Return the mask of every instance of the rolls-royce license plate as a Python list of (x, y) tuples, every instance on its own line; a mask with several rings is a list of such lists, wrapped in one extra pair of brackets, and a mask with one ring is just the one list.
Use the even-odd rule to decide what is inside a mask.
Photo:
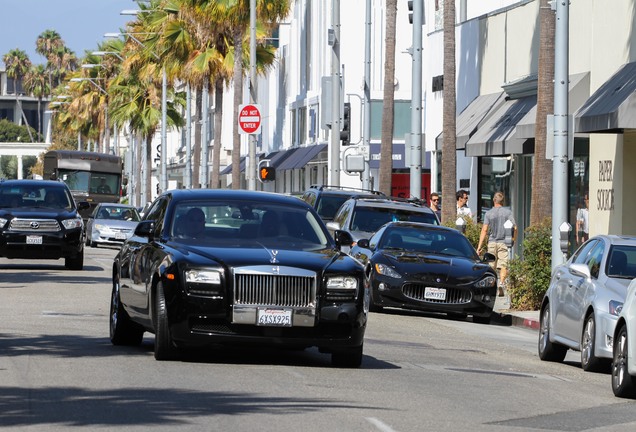
[(442, 288), (426, 287), (425, 290), (424, 297), (425, 299), (436, 300), (445, 300), (446, 298), (446, 289)]
[(257, 316), (257, 326), (292, 327), (292, 311), (288, 309), (259, 308)]

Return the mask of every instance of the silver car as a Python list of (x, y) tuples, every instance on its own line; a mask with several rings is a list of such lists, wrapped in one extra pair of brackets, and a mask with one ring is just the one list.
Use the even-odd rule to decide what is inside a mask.
[(614, 394), (619, 397), (636, 397), (636, 278), (629, 285), (625, 303), (622, 309), (615, 329), (614, 338), (615, 341), (613, 349), (612, 377), (611, 383)]
[(124, 241), (132, 236), (140, 218), (138, 211), (134, 206), (124, 204), (106, 203), (102, 203), (97, 205), (93, 212), (89, 217), (86, 224), (86, 245), (96, 247), (99, 245), (121, 245)]
[(600, 235), (590, 239), (577, 250), (568, 261), (553, 270), (550, 285), (544, 297), (540, 312), (540, 329), (538, 345), (539, 358), (548, 361), (562, 361), (568, 349), (581, 351), (581, 366), (585, 371), (607, 369), (613, 354), (612, 349), (616, 323), (626, 297), (627, 288), (632, 279), (636, 277), (636, 237), (609, 235)]

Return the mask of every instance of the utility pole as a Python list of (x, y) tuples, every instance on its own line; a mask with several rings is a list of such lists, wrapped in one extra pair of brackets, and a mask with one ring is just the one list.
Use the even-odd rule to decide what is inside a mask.
[(370, 180), (370, 167), (369, 163), (370, 147), (370, 132), (371, 128), (370, 101), (371, 58), (371, 16), (372, 0), (366, 0), (365, 36), (364, 85), (363, 141), (364, 155), (364, 170), (362, 174), (362, 187), (365, 189), (371, 189)]
[(330, 166), (328, 184), (336, 186), (340, 186), (340, 138), (341, 122), (340, 118), (341, 112), (341, 102), (340, 97), (341, 93), (340, 68), (340, 47), (339, 43), (340, 35), (340, 0), (332, 0), (332, 27), (330, 33), (329, 43), (332, 48), (331, 79), (332, 103), (332, 114), (330, 140), (329, 165)]
[(208, 165), (209, 142), (208, 138), (210, 129), (209, 122), (209, 91), (206, 80), (206, 85), (203, 91), (202, 97), (203, 101), (203, 119), (202, 135), (201, 162), (200, 183), (202, 188), (208, 188), (208, 182), (209, 163)]
[(568, 118), (569, 60), (569, 0), (559, 0), (552, 2), (552, 8), (556, 10), (555, 47), (554, 106), (554, 139), (553, 172), (552, 219), (552, 248), (551, 263), (553, 268), (564, 262), (564, 257), (560, 247), (560, 224), (567, 222), (567, 184), (568, 178), (567, 174), (568, 160)]
[[(249, 85), (250, 103), (256, 104), (256, 20), (256, 0), (250, 0), (250, 74)], [(256, 190), (256, 134), (253, 133), (248, 136), (249, 141), (248, 156), (248, 163), (246, 167), (246, 175), (248, 183), (248, 189), (252, 191)]]
[(422, 33), (424, 12), (423, 9), (423, 0), (414, 0), (412, 3), (413, 10), (412, 29), (412, 72), (411, 117), (411, 131), (409, 143), (410, 147), (410, 197), (420, 199), (421, 197), (422, 127)]
[(186, 189), (192, 189), (192, 169), (191, 165), (192, 151), (192, 146), (191, 107), (191, 100), (192, 102), (191, 88), (189, 84), (187, 84), (186, 107), (186, 157), (184, 169), (184, 185)]
[(167, 79), (165, 66), (162, 67), (162, 88), (161, 111), (161, 144), (160, 167), (160, 192), (164, 192), (168, 189), (167, 166)]

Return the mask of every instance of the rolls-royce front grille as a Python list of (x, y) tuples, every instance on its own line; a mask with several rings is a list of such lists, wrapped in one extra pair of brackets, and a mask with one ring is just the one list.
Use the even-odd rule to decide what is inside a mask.
[(41, 232), (58, 232), (61, 230), (60, 226), (56, 220), (44, 219), (45, 220), (35, 219), (21, 219), (15, 218), (11, 220), (10, 227), (11, 231), (30, 232), (34, 233)]
[(444, 300), (425, 298), (425, 290), (426, 286), (421, 284), (406, 284), (402, 287), (402, 291), (405, 296), (412, 299), (424, 302), (442, 304), (464, 304), (472, 302), (472, 294), (470, 290), (466, 289), (446, 288), (446, 294)]
[(289, 307), (315, 307), (316, 301), (316, 280), (315, 276), (301, 276), (266, 274), (253, 274), (243, 273), (235, 275), (234, 305), (255, 305)]

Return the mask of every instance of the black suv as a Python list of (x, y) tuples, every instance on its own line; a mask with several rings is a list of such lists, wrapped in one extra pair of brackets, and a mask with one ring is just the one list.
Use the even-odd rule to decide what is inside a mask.
[(318, 213), (324, 222), (333, 220), (336, 213), (343, 203), (349, 199), (354, 197), (375, 198), (386, 198), (386, 195), (378, 191), (340, 186), (318, 185), (313, 185), (301, 195), (303, 200), (311, 205)]
[[(332, 221), (327, 223), (327, 228), (333, 235), (336, 230), (346, 231), (350, 234), (354, 242), (362, 238), (369, 238), (381, 227), (388, 222), (403, 221), (420, 222), (439, 225), (439, 220), (433, 211), (419, 201), (406, 200), (392, 197), (383, 199), (369, 199), (354, 197), (343, 203)], [(341, 249), (346, 252), (346, 246)]]
[(35, 259), (54, 259), (65, 258), (65, 265), (68, 269), (79, 270), (83, 268), (84, 247), (83, 236), (83, 223), (78, 211), (89, 207), (89, 202), (81, 202), (76, 205), (66, 184), (60, 181), (32, 180), (0, 180), (0, 256), (10, 258)]

